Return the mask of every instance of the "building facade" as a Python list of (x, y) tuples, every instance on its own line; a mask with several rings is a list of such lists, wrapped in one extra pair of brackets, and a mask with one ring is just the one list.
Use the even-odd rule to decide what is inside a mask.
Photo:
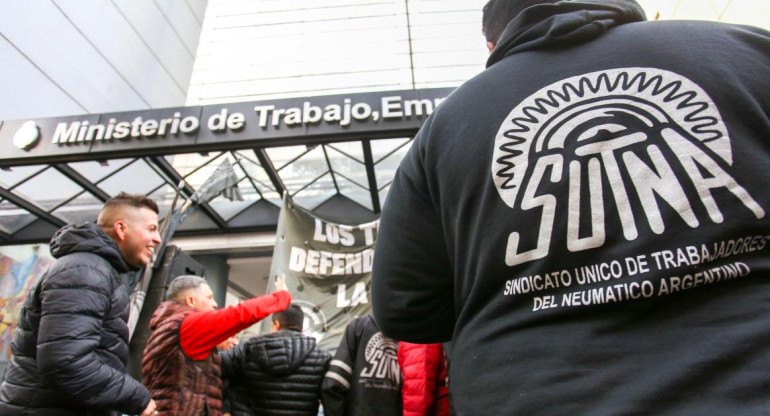
[[(26, 121), (47, 119), (52, 124), (35, 127), (49, 146), (59, 127), (68, 144), (58, 144), (44, 155), (23, 149), (0, 157), (0, 367), (7, 358), (15, 316), (27, 290), (51, 260), (45, 242), (61, 224), (93, 220), (103, 201), (121, 191), (148, 194), (158, 201), (164, 216), (179, 193), (183, 199), (193, 194), (225, 158), (233, 162), (243, 202), (219, 197), (197, 209), (179, 228), (172, 242), (201, 262), (218, 283), (219, 303), (265, 293), (281, 197), (287, 193), (301, 207), (332, 220), (359, 222), (376, 219), (386, 198), (393, 175), (421, 122), (449, 91), (483, 70), (487, 54), (480, 28), (482, 0), (299, 0), (288, 2), (277, 0), (37, 0), (0, 3), (0, 137), (11, 142)], [(710, 0), (640, 1), (651, 19), (697, 19), (770, 26), (770, 6), (767, 2)], [(110, 144), (91, 145), (122, 122), (128, 123), (129, 133)], [(150, 120), (176, 127), (175, 141), (162, 139)]]

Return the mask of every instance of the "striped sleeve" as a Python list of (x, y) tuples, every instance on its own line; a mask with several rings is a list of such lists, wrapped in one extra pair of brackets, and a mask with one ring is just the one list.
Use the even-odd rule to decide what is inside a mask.
[(326, 374), (322, 384), (322, 392), (321, 396), (325, 416), (341, 416), (345, 414), (346, 400), (348, 391), (350, 388), (357, 346), (356, 333), (354, 329), (357, 320), (353, 320), (348, 326)]
[(340, 360), (335, 359), (330, 362), (330, 368), (327, 372), (325, 377), (330, 379), (329, 382), (335, 382), (340, 384), (345, 390), (349, 389), (350, 385), (350, 379), (352, 374), (352, 370), (350, 366), (346, 363)]

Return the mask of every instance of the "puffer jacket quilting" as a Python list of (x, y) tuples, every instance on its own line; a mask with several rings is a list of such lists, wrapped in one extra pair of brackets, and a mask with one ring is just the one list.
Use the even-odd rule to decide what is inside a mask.
[(315, 339), (301, 334), (295, 331), (283, 330), (275, 333), (254, 338), (235, 348), (222, 354), (222, 369), (223, 377), (229, 384), (224, 393), (225, 400), (229, 402), (231, 414), (235, 416), (256, 415), (317, 415), (320, 396), (321, 383), (331, 360), (331, 355), (317, 347)]
[(182, 322), (186, 316), (196, 311), (192, 308), (172, 301), (165, 301), (156, 309), (150, 322), (150, 327), (153, 331), (144, 350), (142, 368), (144, 384), (151, 390), (153, 398), (156, 402), (159, 416), (194, 416), (204, 414), (211, 416), (221, 416), (222, 397), (221, 384), (220, 357), (216, 349), (203, 360), (193, 360), (185, 354), (180, 345), (180, 330)]
[(116, 415), (121, 413), (138, 414), (146, 407), (150, 399), (148, 390), (124, 372), (128, 357), (128, 333), (129, 293), (122, 274), (135, 271), (123, 258), (115, 242), (93, 223), (76, 226), (67, 226), (57, 231), (51, 242), (51, 251), (56, 260), (43, 275), (27, 296), (20, 314), (12, 345), (13, 356), (0, 386), (0, 414), (5, 416), (22, 415)]

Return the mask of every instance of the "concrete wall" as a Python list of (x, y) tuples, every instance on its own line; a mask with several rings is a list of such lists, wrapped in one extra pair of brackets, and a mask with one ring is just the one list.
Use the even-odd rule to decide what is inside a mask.
[(373, 0), (364, 2), (351, 0), (209, 0), (187, 101), (188, 105), (268, 99), (282, 97), (311, 96), (353, 92), (456, 86), (483, 70), (487, 52), (481, 30), (481, 9), (487, 0)]
[(3, 1), (0, 5), (0, 120), (158, 108), (184, 105), (196, 51), (207, 0), (31, 0), (27, 1)]

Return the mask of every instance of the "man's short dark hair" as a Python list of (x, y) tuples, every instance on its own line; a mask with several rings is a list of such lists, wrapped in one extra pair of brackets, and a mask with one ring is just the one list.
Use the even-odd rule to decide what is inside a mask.
[(482, 30), (485, 37), (488, 42), (497, 43), (501, 35), (507, 26), (509, 22), (525, 9), (531, 6), (541, 4), (552, 4), (561, 0), (491, 0), (482, 8)]
[(292, 302), (286, 310), (274, 313), (272, 320), (279, 323), (282, 329), (287, 330), (293, 330), (298, 332), (302, 332), (303, 328), (304, 314), (300, 307)]
[(153, 211), (157, 214), (159, 213), (159, 209), (155, 201), (144, 195), (138, 194), (134, 195), (123, 192), (121, 192), (105, 202), (103, 210), (110, 207), (125, 206), (129, 206), (137, 208), (147, 208)]

